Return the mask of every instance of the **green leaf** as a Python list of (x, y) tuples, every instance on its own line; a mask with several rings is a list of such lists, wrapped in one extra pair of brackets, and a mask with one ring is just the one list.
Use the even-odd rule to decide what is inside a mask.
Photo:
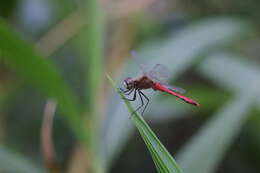
[(62, 78), (59, 72), (52, 62), (46, 59), (37, 52), (33, 47), (33, 46), (25, 41), (4, 22), (5, 21), (0, 20), (0, 56), (9, 67), (19, 75), (23, 77), (29, 82), (38, 88), (42, 91), (49, 97), (54, 98), (58, 103), (65, 116), (68, 121), (69, 125), (73, 128), (77, 135), (80, 135), (82, 132), (80, 124), (81, 122), (79, 118), (80, 112), (79, 106), (75, 96), (71, 90)]
[(249, 114), (250, 109), (254, 103), (256, 94), (256, 88), (250, 88), (248, 91), (241, 93), (236, 97), (228, 103), (221, 108), (199, 131), (188, 143), (181, 151), (178, 156), (177, 159), (185, 172), (188, 173), (214, 173), (219, 163), (239, 132), (241, 128), (246, 121)]
[[(198, 69), (198, 72), (205, 77), (212, 81), (217, 85), (224, 88), (229, 90), (229, 91), (238, 93), (243, 91), (256, 84), (254, 83), (260, 80), (260, 71), (258, 65), (254, 62), (245, 57), (242, 57), (236, 54), (226, 53), (217, 53), (219, 54), (214, 54), (210, 56), (201, 63)], [(257, 102), (258, 105), (260, 105), (260, 97), (258, 97)]]
[(10, 173), (14, 172), (25, 173), (41, 173), (45, 172), (43, 168), (39, 166), (36, 166), (35, 163), (34, 163), (23, 156), (17, 153), (15, 153), (6, 148), (0, 147), (0, 172), (6, 172)]
[[(219, 17), (215, 17), (195, 22), (189, 25), (183, 29), (178, 32), (173, 32), (169, 34), (166, 38), (159, 40), (154, 40), (154, 41), (142, 46), (139, 52), (141, 56), (142, 60), (139, 60), (143, 63), (147, 63), (150, 67), (158, 63), (166, 65), (169, 69), (171, 73), (171, 77), (174, 78), (179, 75), (194, 64), (197, 58), (201, 58), (198, 56), (204, 55), (212, 51), (217, 50), (244, 38), (249, 35), (250, 28), (248, 24), (241, 20), (237, 18)], [(130, 67), (130, 71), (132, 72), (133, 67)]]
[(154, 133), (139, 113), (135, 112), (129, 101), (125, 98), (123, 93), (118, 89), (116, 87), (114, 83), (111, 78), (107, 75), (108, 79), (109, 79), (113, 86), (124, 101), (131, 115), (131, 119), (141, 135), (146, 145), (150, 152), (154, 162), (157, 168), (158, 172), (163, 173), (179, 173), (183, 172), (181, 170), (173, 158)]

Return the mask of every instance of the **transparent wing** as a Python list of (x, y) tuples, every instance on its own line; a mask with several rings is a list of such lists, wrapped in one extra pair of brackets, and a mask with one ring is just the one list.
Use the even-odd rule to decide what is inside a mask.
[(165, 84), (163, 85), (167, 86), (167, 88), (171, 90), (180, 94), (184, 94), (186, 92), (185, 89), (178, 87), (177, 87), (173, 85), (169, 85)]
[(159, 81), (163, 81), (163, 82), (170, 77), (170, 72), (167, 67), (161, 64), (156, 64), (149, 72), (148, 74), (151, 78)]
[(148, 74), (150, 78), (151, 77), (154, 80), (159, 82), (165, 86), (169, 89), (173, 91), (181, 94), (185, 93), (185, 90), (179, 87), (171, 85), (166, 84), (165, 81), (170, 77), (170, 73), (169, 69), (165, 66), (161, 64), (156, 64)]
[(140, 58), (139, 54), (135, 51), (131, 51), (131, 56), (132, 56), (134, 60), (140, 68), (144, 75), (146, 75), (151, 78), (151, 79), (160, 83), (169, 89), (173, 91), (181, 94), (185, 93), (185, 90), (179, 87), (174, 86), (166, 84), (165, 81), (170, 77), (170, 73), (169, 69), (165, 66), (161, 64), (157, 64), (149, 71), (147, 71), (148, 67), (143, 64), (139, 62), (141, 58)]
[(140, 62), (141, 59), (139, 55), (136, 51), (131, 51), (131, 55), (133, 58), (135, 63), (137, 64), (144, 75), (147, 75), (148, 73), (147, 68), (148, 70), (147, 66), (146, 66)]

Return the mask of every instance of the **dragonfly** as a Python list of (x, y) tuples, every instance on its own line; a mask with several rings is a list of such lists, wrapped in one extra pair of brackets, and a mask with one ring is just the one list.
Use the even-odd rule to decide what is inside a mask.
[[(133, 113), (139, 110), (144, 106), (144, 108), (141, 114), (142, 115), (143, 115), (148, 105), (150, 100), (149, 99), (143, 92), (143, 90), (148, 89), (152, 89), (155, 91), (160, 91), (166, 93), (167, 93), (180, 99), (189, 104), (196, 106), (200, 106), (200, 104), (196, 101), (183, 95), (185, 92), (185, 90), (181, 88), (170, 85), (165, 82), (168, 77), (169, 79), (169, 71), (167, 67), (161, 64), (156, 64), (151, 70), (147, 72), (144, 70), (144, 66), (140, 66), (142, 71), (142, 74), (136, 77), (128, 77), (124, 79), (123, 84), (124, 88), (120, 88), (120, 89), (126, 96), (130, 95), (134, 93), (132, 98), (125, 98), (129, 101), (135, 101), (137, 98), (137, 93), (141, 101), (141, 104)], [(138, 55), (134, 52), (132, 52), (132, 56), (136, 57)], [(144, 103), (144, 98), (146, 101), (146, 103)]]

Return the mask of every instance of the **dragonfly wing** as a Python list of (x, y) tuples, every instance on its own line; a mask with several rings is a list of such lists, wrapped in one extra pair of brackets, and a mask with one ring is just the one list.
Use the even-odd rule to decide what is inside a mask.
[(187, 91), (184, 89), (179, 87), (173, 86), (171, 86), (167, 85), (168, 89), (169, 89), (180, 94), (183, 94)]
[(147, 75), (148, 73), (147, 68), (148, 70), (147, 66), (143, 65), (145, 64), (140, 63), (141, 58), (137, 52), (133, 50), (130, 52), (132, 57), (133, 58), (135, 63), (137, 64), (144, 75)]
[(172, 91), (180, 94), (183, 94), (187, 91), (185, 89), (172, 85), (170, 85), (160, 82), (160, 85), (163, 86), (168, 89)]
[(164, 81), (165, 81), (170, 77), (170, 73), (169, 69), (165, 66), (161, 64), (156, 64), (148, 74), (150, 78), (151, 77), (154, 80), (158, 82), (166, 87), (171, 90), (180, 94), (186, 93), (185, 92), (185, 90), (179, 87), (171, 85), (166, 84)]
[(173, 86), (168, 85), (164, 83), (170, 76), (170, 71), (166, 66), (161, 64), (157, 64), (148, 72), (145, 70), (149, 69), (144, 64), (140, 63), (139, 62), (139, 61), (141, 58), (137, 52), (135, 51), (131, 51), (131, 55), (134, 59), (134, 60), (138, 65), (142, 71), (144, 75), (146, 75), (152, 79), (153, 80), (159, 83), (164, 85), (165, 86), (169, 89), (173, 91), (181, 94), (185, 93), (185, 90), (181, 88)]
[(170, 73), (169, 69), (165, 66), (161, 64), (157, 64), (150, 70), (152, 71), (149, 71), (148, 75), (152, 78), (158, 81), (164, 81), (170, 77), (169, 73), (170, 75)]

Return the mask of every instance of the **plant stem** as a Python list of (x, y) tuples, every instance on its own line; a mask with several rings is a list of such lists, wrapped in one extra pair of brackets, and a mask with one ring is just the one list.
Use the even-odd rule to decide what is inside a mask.
[(86, 46), (85, 53), (84, 62), (86, 70), (85, 79), (86, 86), (85, 90), (86, 94), (86, 105), (88, 117), (83, 117), (87, 120), (87, 124), (90, 129), (89, 134), (89, 144), (87, 150), (89, 153), (90, 168), (91, 172), (98, 173), (104, 172), (102, 159), (100, 148), (100, 131), (101, 117), (102, 113), (100, 113), (101, 105), (98, 105), (99, 100), (100, 96), (100, 91), (102, 87), (102, 76), (103, 72), (104, 40), (104, 31), (105, 27), (104, 12), (101, 6), (100, 1), (96, 0), (86, 0), (84, 5), (86, 12), (87, 25), (86, 30), (83, 35), (83, 46)]

